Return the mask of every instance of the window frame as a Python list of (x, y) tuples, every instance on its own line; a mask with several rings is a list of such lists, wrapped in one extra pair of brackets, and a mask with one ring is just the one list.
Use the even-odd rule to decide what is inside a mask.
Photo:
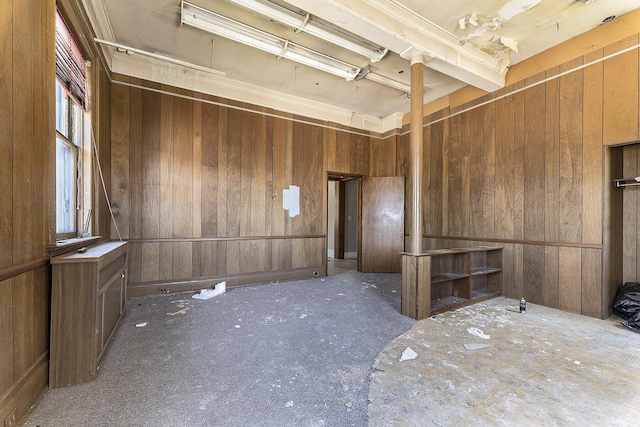
[[(60, 10), (56, 10), (56, 24), (60, 23), (64, 26), (65, 40), (69, 41), (70, 46), (66, 46), (71, 55), (66, 58), (76, 59), (75, 76), (79, 67), (83, 66), (82, 71), (83, 86), (79, 86), (76, 81), (63, 81), (57, 71), (54, 77), (55, 81), (55, 137), (53, 143), (53, 166), (55, 171), (52, 175), (53, 206), (51, 230), (55, 236), (56, 244), (63, 242), (67, 239), (79, 237), (89, 237), (92, 233), (93, 180), (92, 159), (93, 151), (91, 141), (91, 117), (89, 111), (88, 95), (90, 88), (89, 69), (84, 60), (85, 56), (67, 24)], [(73, 230), (58, 231), (59, 200), (58, 195), (58, 143), (63, 143), (73, 151), (73, 183), (71, 207), (73, 214), (71, 222)], [(57, 36), (56, 45), (56, 63), (58, 68), (60, 42)], [(62, 117), (58, 115), (60, 107), (63, 107)], [(60, 126), (61, 119), (64, 125)], [(83, 62), (78, 62), (79, 57)]]

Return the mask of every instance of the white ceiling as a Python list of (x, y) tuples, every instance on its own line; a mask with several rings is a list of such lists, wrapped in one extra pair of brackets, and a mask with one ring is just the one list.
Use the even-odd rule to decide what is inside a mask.
[[(225, 0), (190, 0), (194, 4), (360, 67), (370, 66), (372, 72), (408, 85), (410, 81), (409, 54), (424, 54), (424, 103), (428, 103), (469, 84), (488, 90), (495, 90), (503, 84), (508, 67), (600, 25), (610, 15), (620, 16), (640, 6), (639, 0), (595, 0), (585, 5), (579, 0), (330, 0), (270, 0), (302, 14), (310, 13), (312, 17), (390, 50), (380, 62), (370, 64), (367, 58), (265, 18)], [(365, 78), (351, 81), (284, 59), (186, 25), (180, 25), (181, 0), (82, 0), (98, 39), (104, 40), (221, 72), (224, 76), (174, 64), (136, 53), (131, 55), (104, 44), (103, 49), (112, 71), (309, 116), (382, 131), (395, 127), (398, 118), (409, 111), (409, 100), (406, 93)]]

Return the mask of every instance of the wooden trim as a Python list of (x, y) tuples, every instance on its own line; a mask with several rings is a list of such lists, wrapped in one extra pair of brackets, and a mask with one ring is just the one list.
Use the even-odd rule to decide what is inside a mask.
[(231, 275), (215, 277), (207, 277), (190, 280), (129, 283), (127, 287), (127, 299), (146, 296), (173, 293), (195, 292), (207, 288), (212, 288), (219, 282), (225, 281), (228, 288), (256, 285), (277, 282), (326, 276), (326, 267), (320, 266), (313, 266), (299, 269), (260, 272), (247, 274)]
[(49, 257), (44, 257), (25, 263), (0, 270), (0, 282), (25, 273), (49, 265)]
[(21, 425), (37, 405), (47, 389), (48, 375), (48, 352), (44, 352), (26, 373), (21, 378), (14, 382), (13, 386), (3, 395), (0, 398), (0, 419), (10, 419), (11, 416), (15, 417), (12, 424), (4, 424), (7, 425)]
[(486, 238), (467, 237), (453, 236), (423, 235), (423, 238), (446, 240), (474, 241), (513, 244), (533, 245), (544, 246), (570, 247), (574, 248), (595, 249), (603, 249), (603, 245), (599, 244), (578, 243), (570, 242), (540, 241), (530, 240), (508, 239)]
[(326, 238), (326, 235), (294, 235), (290, 236), (250, 236), (228, 237), (214, 237), (206, 238), (208, 237), (198, 238), (160, 238), (138, 239), (126, 239), (127, 242), (134, 243), (143, 243), (166, 242), (172, 242), (176, 243), (181, 242), (203, 242), (226, 241), (239, 241), (262, 240), (282, 240), (305, 239), (311, 239)]

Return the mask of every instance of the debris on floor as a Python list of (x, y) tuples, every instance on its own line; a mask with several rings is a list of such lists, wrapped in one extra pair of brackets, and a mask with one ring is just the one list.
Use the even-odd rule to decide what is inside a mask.
[(199, 294), (192, 295), (192, 298), (202, 300), (206, 300), (222, 294), (226, 292), (226, 283), (227, 282), (223, 281), (217, 284), (216, 284), (214, 289), (205, 289), (201, 290)]
[(469, 343), (465, 343), (464, 346), (466, 350), (473, 351), (482, 349), (490, 347), (490, 345), (486, 344)]
[(407, 347), (403, 352), (399, 361), (403, 361), (412, 360), (417, 358), (417, 354), (414, 350), (409, 347)]
[(149, 323), (147, 322), (140, 322), (142, 323), (137, 323), (136, 326), (137, 328), (141, 328), (146, 326)]
[(481, 330), (477, 328), (473, 327), (467, 329), (467, 332), (477, 337), (484, 339), (490, 339), (490, 335), (486, 334)]
[(166, 314), (172, 316), (178, 314), (183, 314), (190, 308), (188, 307), (179, 307), (169, 312)]

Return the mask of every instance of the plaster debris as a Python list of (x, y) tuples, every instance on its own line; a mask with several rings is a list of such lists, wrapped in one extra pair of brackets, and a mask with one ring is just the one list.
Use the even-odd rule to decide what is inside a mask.
[(490, 347), (490, 345), (486, 344), (466, 343), (465, 342), (464, 346), (466, 350), (473, 351), (482, 349)]
[(429, 348), (431, 347), (429, 343), (423, 343), (423, 345), (425, 348)]
[(289, 407), (293, 407), (294, 403), (293, 401), (290, 401), (286, 403), (285, 406), (291, 408)]
[(517, 53), (518, 51), (518, 42), (510, 38), (504, 37), (500, 37), (500, 42), (505, 46)]
[(193, 299), (206, 300), (222, 294), (226, 292), (226, 282), (224, 281), (215, 285), (215, 289), (205, 289), (201, 290), (199, 294), (196, 294), (192, 296)]
[(183, 307), (185, 308), (179, 307), (165, 314), (172, 316), (173, 316), (177, 314), (185, 314), (186, 310), (190, 309), (188, 308), (190, 307)]
[(399, 361), (403, 361), (412, 360), (417, 358), (417, 353), (409, 347), (407, 347), (403, 352)]
[(485, 334), (482, 330), (478, 329), (479, 328), (471, 327), (473, 328), (468, 328), (467, 331), (468, 332), (473, 335), (483, 339), (490, 339), (490, 335)]
[(136, 327), (140, 328), (144, 327), (149, 323), (147, 322), (141, 322), (143, 323), (138, 323), (137, 322)]
[(519, 14), (527, 11), (539, 4), (542, 0), (512, 0), (508, 2), (498, 11), (498, 15), (503, 19), (507, 21)]

